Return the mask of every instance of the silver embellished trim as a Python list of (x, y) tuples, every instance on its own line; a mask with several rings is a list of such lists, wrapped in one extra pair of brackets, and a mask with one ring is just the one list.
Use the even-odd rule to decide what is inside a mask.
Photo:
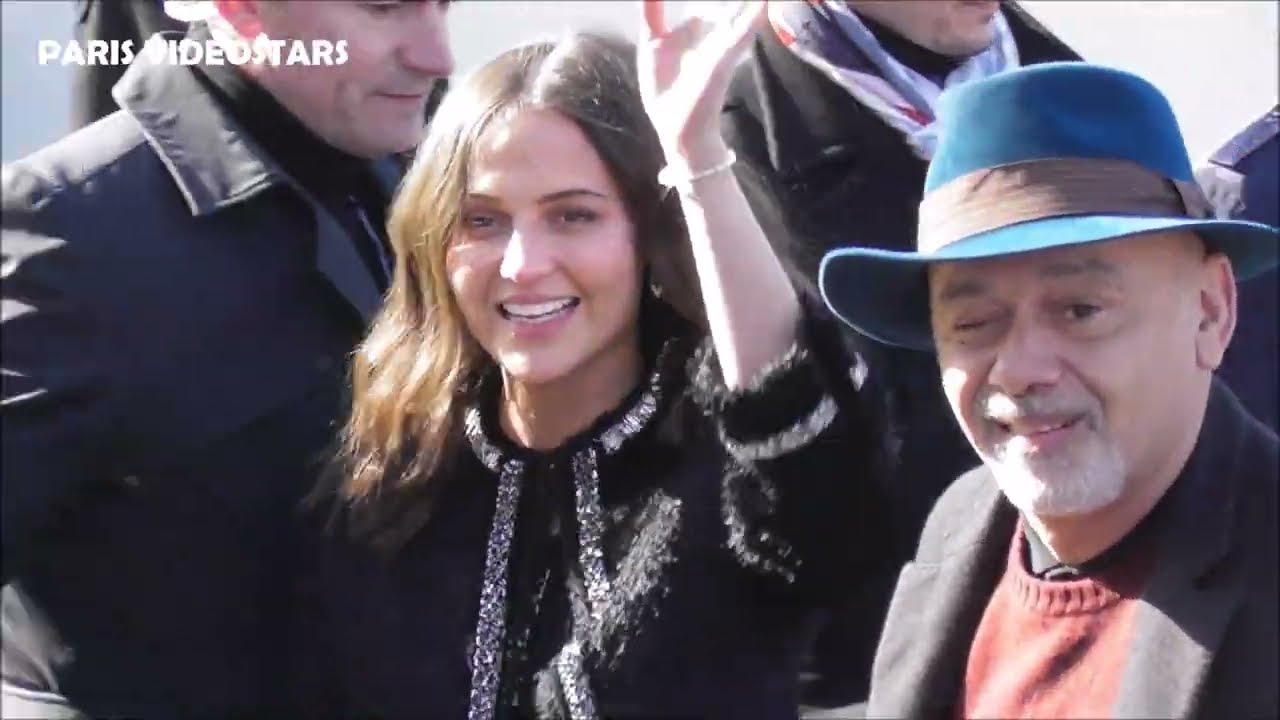
[(607, 454), (615, 454), (626, 441), (637, 434), (646, 427), (657, 410), (660, 394), (660, 389), (656, 383), (640, 398), (635, 407), (622, 416), (619, 421), (602, 433), (599, 440), (601, 446)]
[(620, 449), (626, 441), (635, 436), (647, 426), (655, 415), (662, 397), (662, 383), (663, 373), (669, 356), (673, 351), (674, 342), (669, 342), (660, 352), (648, 381), (648, 387), (635, 404), (614, 424), (602, 432), (597, 440), (606, 454), (612, 455)]
[(582, 568), (592, 615), (599, 619), (610, 597), (610, 582), (606, 567), (603, 546), (604, 524), (601, 507), (597, 459), (595, 447), (589, 447), (574, 456), (572, 461), (575, 484), (575, 512), (578, 526), (579, 558)]
[(812, 412), (791, 427), (762, 440), (748, 443), (741, 443), (725, 438), (725, 448), (738, 459), (749, 462), (774, 459), (795, 451), (811, 442), (832, 423), (837, 414), (837, 406), (832, 396), (824, 394)]
[(472, 659), (472, 676), (468, 720), (492, 720), (500, 688), (507, 608), (508, 561), (516, 526), (516, 513), (524, 471), (523, 463), (511, 459), (502, 469), (498, 487), (496, 505), (487, 545), (479, 613)]
[(554, 663), (568, 707), (570, 718), (574, 720), (595, 720), (599, 717), (593, 695), (583, 669), (583, 658), (580, 645), (576, 640), (571, 640), (556, 656)]
[(502, 460), (501, 450), (488, 439), (484, 432), (481, 412), (478, 406), (472, 406), (465, 411), (464, 418), (464, 424), (465, 434), (471, 445), (474, 453), (484, 466), (492, 472), (499, 472)]

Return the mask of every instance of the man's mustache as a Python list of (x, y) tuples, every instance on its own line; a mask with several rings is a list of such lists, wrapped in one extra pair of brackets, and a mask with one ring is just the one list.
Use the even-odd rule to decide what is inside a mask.
[(1096, 404), (1083, 402), (1078, 398), (1072, 398), (1046, 393), (1038, 393), (1019, 397), (1015, 397), (1001, 391), (993, 389), (981, 393), (975, 401), (975, 406), (982, 419), (1007, 424), (1028, 418), (1065, 417), (1089, 414), (1095, 410)]

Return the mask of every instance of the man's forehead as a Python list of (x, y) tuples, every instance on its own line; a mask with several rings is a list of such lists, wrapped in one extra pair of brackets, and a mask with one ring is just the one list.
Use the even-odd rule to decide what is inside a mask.
[(986, 293), (1007, 280), (1032, 280), (1042, 282), (1079, 280), (1118, 282), (1124, 268), (1123, 253), (1109, 243), (1093, 244), (1035, 251), (997, 258), (935, 263), (930, 269), (930, 290), (936, 300), (947, 301)]

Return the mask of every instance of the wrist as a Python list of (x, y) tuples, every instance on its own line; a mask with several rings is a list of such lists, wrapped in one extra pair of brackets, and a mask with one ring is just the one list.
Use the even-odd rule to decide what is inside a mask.
[(680, 141), (666, 154), (670, 165), (683, 167), (692, 172), (698, 172), (722, 163), (730, 156), (730, 149), (721, 137), (717, 134), (709, 137), (700, 137), (685, 141)]

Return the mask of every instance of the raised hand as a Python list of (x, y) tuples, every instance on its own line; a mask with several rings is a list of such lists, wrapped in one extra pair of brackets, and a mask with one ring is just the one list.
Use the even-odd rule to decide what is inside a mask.
[(765, 16), (766, 4), (763, 0), (740, 2), (716, 20), (692, 17), (671, 28), (666, 26), (663, 0), (642, 0), (644, 22), (637, 45), (638, 81), (645, 108), (670, 160), (678, 156), (695, 165), (704, 156), (723, 154), (719, 120), (722, 105), (735, 68)]

